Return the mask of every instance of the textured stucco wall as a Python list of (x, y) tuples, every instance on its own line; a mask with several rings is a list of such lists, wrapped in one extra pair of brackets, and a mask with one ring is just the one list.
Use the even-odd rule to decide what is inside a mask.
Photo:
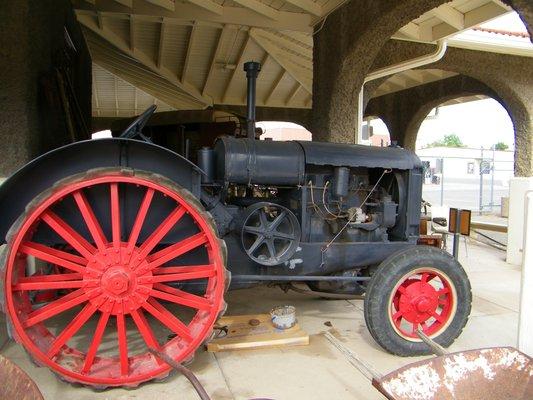
[[(485, 93), (498, 100), (507, 111), (513, 123), (515, 131), (515, 175), (520, 176), (533, 176), (533, 58), (523, 57), (484, 52), (466, 50), (454, 48), (449, 48), (444, 58), (438, 62), (431, 65), (431, 67), (459, 73), (466, 77), (470, 77), (487, 88), (492, 94)], [(432, 47), (428, 45), (391, 40), (384, 45), (374, 64), (371, 69), (397, 63), (430, 52)], [(418, 122), (413, 121), (406, 129), (402, 136), (406, 135), (405, 145), (415, 142)], [(416, 91), (401, 91), (395, 96), (404, 96), (417, 104), (422, 103)], [(437, 89), (432, 97), (430, 91), (427, 97), (428, 103), (426, 107), (439, 104), (442, 97)], [(456, 89), (459, 94), (462, 89), (460, 84)], [(444, 90), (454, 92), (452, 88)], [(462, 83), (468, 82), (463, 78)], [(421, 118), (417, 114), (414, 118)]]
[(459, 75), (453, 77), (389, 94), (371, 99), (365, 109), (365, 115), (380, 117), (388, 128), (392, 140), (396, 141), (403, 147), (414, 150), (417, 136), (420, 126), (430, 111), (435, 107), (449, 100), (465, 96), (480, 95), (485, 95), (501, 101), (495, 92), (484, 84), (470, 77)]
[[(67, 134), (57, 86), (56, 75), (54, 67), (60, 64), (71, 65), (70, 73), (81, 112), (90, 123), (91, 105), (91, 62), (84, 40), (68, 0), (18, 0), (0, 2), (0, 139), (2, 143), (0, 150), (0, 176), (7, 176), (36, 156), (46, 151), (69, 142), (70, 138)], [(65, 59), (65, 27), (69, 32), (78, 52), (76, 62), (70, 64)]]
[[(370, 2), (362, 0), (352, 0), (329, 16), (323, 27), (314, 35), (314, 64), (313, 109), (311, 127), (314, 140), (341, 142), (352, 142), (356, 126), (358, 93), (365, 75), (374, 69), (400, 62), (431, 51), (431, 46), (389, 40), (390, 36), (406, 23), (446, 1), (416, 0), (377, 0)], [(501, 101), (509, 113), (515, 126), (517, 155), (515, 169), (518, 176), (533, 176), (532, 104), (531, 75), (533, 68), (530, 59), (496, 54), (455, 49), (449, 49), (443, 61), (431, 66), (457, 72), (476, 79), (489, 87)], [(504, 1), (517, 11), (530, 31), (533, 24), (533, 3), (529, 0), (510, 0)], [(379, 85), (380, 81), (367, 84), (365, 90), (366, 98)]]

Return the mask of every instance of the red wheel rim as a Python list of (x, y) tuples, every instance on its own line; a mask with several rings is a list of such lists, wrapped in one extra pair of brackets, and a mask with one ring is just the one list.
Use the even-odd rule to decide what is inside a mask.
[[(178, 362), (186, 361), (210, 334), (214, 323), (224, 305), (223, 299), (225, 275), (221, 244), (205, 217), (182, 193), (144, 177), (109, 173), (74, 182), (54, 192), (28, 214), (10, 242), (5, 281), (7, 310), (16, 338), (31, 354), (38, 363), (48, 366), (66, 380), (102, 387), (111, 386), (134, 386), (151, 379), (168, 375), (170, 367), (147, 351), (149, 347), (161, 350)], [(63, 273), (28, 273), (28, 255), (58, 267)], [(39, 242), (40, 233), (44, 228), (63, 240), (74, 250), (64, 251)], [(139, 201), (129, 228), (124, 228), (126, 194), (136, 193)], [(59, 215), (67, 203), (74, 207), (83, 223), (78, 226), (69, 223)], [(35, 294), (43, 291), (57, 290), (60, 297), (38, 307), (34, 304)], [(52, 320), (70, 312), (74, 313), (72, 320), (63, 326), (52, 325)], [(202, 288), (203, 295), (193, 294), (175, 286), (184, 283)], [(189, 321), (183, 320), (171, 310), (180, 307), (191, 314)], [(114, 340), (113, 347), (101, 349), (105, 332)], [(94, 190), (106, 199), (106, 205), (89, 201), (90, 195), (96, 196)], [(203, 264), (181, 262), (189, 257), (201, 259)], [(82, 343), (81, 330), (88, 330), (85, 348)], [(153, 230), (147, 222), (157, 220), (158, 209), (161, 216)], [(167, 243), (172, 235), (181, 235), (179, 241)], [(162, 340), (156, 333), (171, 332)], [(136, 343), (131, 341), (131, 334), (137, 337)]]
[(456, 310), (456, 291), (452, 282), (443, 272), (430, 268), (421, 268), (411, 272), (400, 279), (391, 294), (389, 316), (390, 322), (397, 333), (404, 338), (411, 341), (419, 341), (417, 331), (420, 330), (429, 337), (435, 337), (444, 331), (452, 321)]

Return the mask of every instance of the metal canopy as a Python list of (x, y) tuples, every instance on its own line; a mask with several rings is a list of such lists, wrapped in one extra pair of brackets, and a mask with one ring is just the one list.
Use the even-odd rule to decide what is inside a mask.
[[(246, 81), (242, 67), (243, 61), (254, 60), (263, 64), (257, 87), (257, 106), (310, 108), (312, 104), (313, 54), (313, 29), (329, 14), (344, 4), (346, 0), (190, 0), (182, 2), (170, 0), (72, 0), (78, 19), (82, 26), (95, 64), (93, 75), (93, 116), (126, 116), (135, 115), (151, 104), (158, 104), (159, 111), (204, 109), (214, 104), (245, 105)], [(456, 0), (429, 11), (400, 29), (392, 38), (429, 43), (447, 37), (509, 12), (510, 8), (497, 0)], [(449, 72), (431, 69), (402, 72), (389, 78), (375, 93), (379, 96), (452, 76)]]

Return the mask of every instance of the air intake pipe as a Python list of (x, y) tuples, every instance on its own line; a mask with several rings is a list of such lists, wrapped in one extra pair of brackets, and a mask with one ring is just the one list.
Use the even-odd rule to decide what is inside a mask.
[(256, 106), (256, 81), (259, 73), (261, 69), (261, 64), (258, 62), (251, 61), (244, 64), (244, 71), (246, 71), (247, 83), (247, 104), (246, 125), (247, 137), (250, 139), (255, 139)]

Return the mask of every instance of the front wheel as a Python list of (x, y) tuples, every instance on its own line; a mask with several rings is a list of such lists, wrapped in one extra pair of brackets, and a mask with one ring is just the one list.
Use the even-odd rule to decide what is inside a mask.
[(419, 330), (442, 346), (447, 347), (458, 337), (466, 324), (470, 313), (472, 296), (469, 280), (461, 265), (447, 253), (431, 247), (418, 246), (406, 249), (394, 254), (381, 263), (368, 285), (364, 307), (365, 319), (369, 330), (374, 339), (388, 352), (402, 356), (410, 356), (430, 354), (431, 352), (427, 345), (420, 340), (417, 331)]

